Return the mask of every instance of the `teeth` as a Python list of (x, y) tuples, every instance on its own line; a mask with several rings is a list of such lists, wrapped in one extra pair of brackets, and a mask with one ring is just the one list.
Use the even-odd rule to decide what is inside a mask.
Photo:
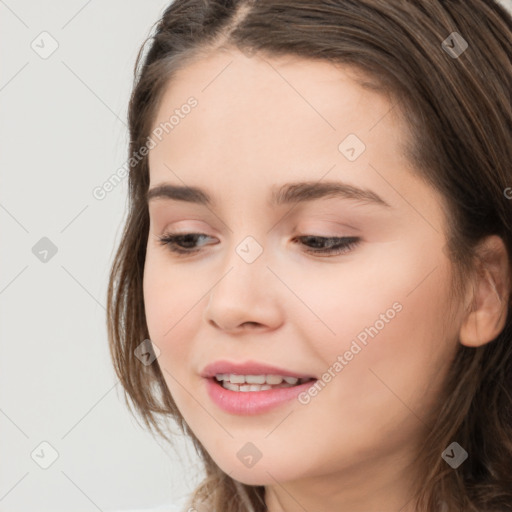
[(294, 377), (274, 375), (273, 374), (265, 375), (250, 375), (228, 374), (217, 374), (215, 377), (217, 381), (229, 382), (233, 384), (255, 384), (262, 385), (266, 384), (271, 385), (278, 385), (284, 382), (295, 386), (301, 379)]
[(265, 384), (266, 380), (266, 379), (265, 375), (249, 375), (245, 376), (245, 382), (249, 384), (261, 384), (259, 385)]
[(277, 385), (282, 383), (284, 378), (278, 375), (268, 375), (267, 374), (266, 379), (267, 384), (272, 385)]
[(300, 379), (296, 377), (282, 376), (272, 374), (266, 375), (250, 375), (228, 374), (216, 374), (215, 379), (221, 383), (223, 387), (229, 390), (245, 392), (254, 391), (261, 391), (268, 390), (273, 388), (290, 387), (300, 384), (309, 380), (310, 379)]
[(272, 389), (272, 386), (268, 385), (242, 385), (240, 386), (239, 387), (239, 391), (245, 392), (250, 391), (260, 391)]
[(239, 386), (235, 384), (231, 384), (230, 382), (224, 382), (223, 385), (226, 389), (234, 391), (239, 391)]
[(276, 386), (269, 385), (267, 384), (263, 385), (255, 384), (241, 384), (243, 385), (233, 384), (229, 381), (225, 381), (221, 384), (224, 388), (232, 391), (245, 392), (263, 391), (273, 389), (289, 387), (293, 387), (292, 385), (284, 383)]

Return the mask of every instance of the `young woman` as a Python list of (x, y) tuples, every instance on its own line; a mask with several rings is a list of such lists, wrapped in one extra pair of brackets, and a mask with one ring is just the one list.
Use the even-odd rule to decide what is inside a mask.
[(130, 143), (130, 204), (124, 234), (113, 264), (108, 293), (109, 340), (116, 371), (134, 408), (151, 430), (171, 439), (165, 419), (175, 419), (204, 461), (206, 478), (182, 510), (229, 512), (400, 512), (512, 512), (512, 16), (499, 4), (485, 0), (257, 0), (175, 0), (164, 13), (147, 49), (139, 54), (129, 113)]

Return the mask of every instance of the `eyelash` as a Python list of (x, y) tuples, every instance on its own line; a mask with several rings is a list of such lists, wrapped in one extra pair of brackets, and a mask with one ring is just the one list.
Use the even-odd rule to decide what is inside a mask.
[[(313, 254), (324, 254), (330, 257), (340, 255), (350, 251), (360, 243), (360, 237), (324, 237), (312, 235), (307, 235), (298, 237), (294, 240), (314, 239), (326, 242), (333, 241), (338, 243), (334, 248), (306, 250), (305, 252)], [(181, 257), (189, 256), (200, 251), (198, 248), (190, 249), (185, 249), (176, 244), (177, 242), (188, 237), (205, 237), (209, 236), (201, 233), (167, 233), (158, 237), (160, 245), (168, 246), (169, 250)]]

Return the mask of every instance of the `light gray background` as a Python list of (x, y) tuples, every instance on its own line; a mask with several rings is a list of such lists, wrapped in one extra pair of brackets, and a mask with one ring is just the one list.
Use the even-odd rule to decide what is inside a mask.
[[(176, 452), (144, 431), (127, 412), (109, 359), (105, 323), (106, 292), (108, 273), (125, 214), (127, 191), (126, 180), (100, 201), (91, 194), (125, 163), (127, 154), (126, 110), (132, 83), (132, 71), (138, 49), (169, 0), (53, 0), (39, 3), (14, 0), (0, 0), (0, 142), (0, 176), (1, 269), (0, 278), (0, 511), (88, 511), (144, 507), (171, 501), (189, 492), (203, 474), (192, 446), (179, 436), (176, 440)], [(42, 263), (31, 250), (45, 236), (57, 247), (57, 254)], [(60, 46), (46, 60), (30, 47), (33, 40), (41, 52), (51, 48), (50, 36), (39, 36), (45, 30)], [(46, 440), (60, 455), (47, 470), (35, 463), (50, 460), (51, 450), (39, 444)], [(512, 9), (512, 0), (502, 2)]]
[[(1, 185), (0, 189), (1, 261), (0, 284), (0, 511), (91, 511), (148, 506), (170, 501), (192, 489), (196, 458), (193, 449), (178, 438), (180, 458), (172, 449), (157, 442), (132, 419), (125, 406), (109, 359), (105, 322), (107, 280), (114, 249), (119, 240), (127, 202), (127, 179), (99, 202), (91, 192), (125, 163), (127, 154), (126, 110), (132, 83), (132, 72), (138, 49), (169, 0), (53, 0), (45, 2), (0, 1), (0, 140), (2, 144), (0, 155)], [(49, 442), (60, 456), (48, 469), (42, 469), (30, 456), (43, 440)], [(32, 248), (42, 237), (48, 237), (59, 251), (44, 264), (32, 252)], [(51, 56), (44, 60), (31, 47), (32, 40), (48, 49), (50, 42), (37, 37), (46, 30), (60, 45)], [(43, 448), (46, 458), (52, 454)]]

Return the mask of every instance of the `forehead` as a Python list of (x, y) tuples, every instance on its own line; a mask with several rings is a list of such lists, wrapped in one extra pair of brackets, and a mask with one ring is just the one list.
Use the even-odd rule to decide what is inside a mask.
[[(396, 166), (404, 163), (399, 145), (405, 134), (388, 98), (358, 84), (356, 71), (326, 62), (292, 57), (272, 58), (254, 56), (250, 58), (236, 51), (222, 51), (199, 59), (187, 65), (173, 76), (163, 94), (153, 125), (153, 130), (160, 128), (160, 139), (150, 152), (149, 157), (151, 183), (177, 180), (168, 169), (186, 170), (187, 184), (198, 184), (219, 176), (228, 181), (256, 178), (259, 183), (272, 181), (321, 178), (333, 165), (347, 177), (360, 177), (370, 159)], [(365, 150), (356, 161), (350, 161), (339, 151), (340, 144), (352, 133), (365, 145)], [(183, 108), (192, 96), (197, 106)], [(174, 115), (172, 127), (168, 120)]]

